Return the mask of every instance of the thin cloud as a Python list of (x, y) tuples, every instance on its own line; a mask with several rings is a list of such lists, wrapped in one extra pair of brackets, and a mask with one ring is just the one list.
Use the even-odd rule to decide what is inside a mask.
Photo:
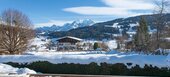
[(153, 3), (149, 2), (145, 0), (102, 0), (102, 2), (111, 7), (116, 8), (121, 8), (125, 10), (146, 10), (153, 9), (154, 6)]
[(55, 24), (57, 26), (62, 26), (66, 23), (70, 23), (72, 21), (59, 20), (50, 20), (50, 21), (43, 23), (39, 23), (35, 24), (35, 27), (42, 27), (47, 26), (51, 26)]
[(127, 16), (132, 16), (134, 15), (147, 14), (143, 12), (133, 12), (133, 10), (152, 10), (154, 8), (154, 4), (150, 1), (144, 0), (100, 0), (106, 5), (108, 6), (106, 7), (99, 7), (89, 6), (73, 7), (63, 9), (63, 11), (77, 13), (77, 14), (88, 15), (113, 15), (122, 17)]

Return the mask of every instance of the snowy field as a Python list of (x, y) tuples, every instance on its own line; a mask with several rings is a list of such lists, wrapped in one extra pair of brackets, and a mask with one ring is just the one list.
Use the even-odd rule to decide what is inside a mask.
[[(128, 53), (118, 52), (114, 50), (110, 51), (111, 52), (97, 51), (90, 51), (72, 52), (55, 52), (51, 50), (51, 51), (46, 49), (45, 44), (47, 44), (50, 40), (41, 41), (47, 38), (41, 37), (31, 40), (34, 41), (29, 45), (35, 45), (37, 46), (37, 50), (36, 51), (28, 50), (30, 52), (27, 52), (21, 55), (0, 55), (0, 76), (12, 73), (14, 73), (22, 76), (30, 73), (31, 74), (37, 73), (36, 72), (27, 68), (15, 68), (13, 67), (2, 63), (10, 62), (25, 63), (29, 63), (39, 61), (48, 61), (55, 64), (60, 63), (73, 63), (88, 64), (92, 62), (95, 62), (99, 64), (102, 62), (113, 63), (111, 64), (120, 63), (125, 63), (123, 64), (129, 63), (133, 63), (132, 67), (133, 66), (137, 64), (141, 66), (139, 67), (143, 67), (146, 64), (150, 64), (154, 66), (161, 67), (170, 67), (170, 53), (168, 56), (162, 55), (150, 55), (140, 54), (132, 52)], [(116, 42), (117, 41), (112, 40), (110, 41), (109, 41), (106, 43), (110, 45), (109, 46), (110, 49), (115, 48), (117, 47)], [(47, 52), (40, 52), (42, 51), (49, 51)], [(131, 68), (131, 65), (130, 67), (127, 68)]]
[[(154, 66), (163, 67), (170, 67), (170, 55), (166, 56), (162, 55), (148, 55), (133, 53), (125, 53), (114, 51), (109, 52), (99, 51), (83, 51), (81, 52), (28, 52), (21, 55), (1, 55), (0, 58), (0, 76), (6, 77), (10, 76), (11, 77), (25, 77), (29, 74), (35, 74), (36, 72), (27, 68), (15, 68), (9, 65), (3, 64), (1, 63), (10, 62), (25, 63), (29, 63), (39, 61), (48, 61), (55, 64), (60, 63), (73, 63), (88, 64), (92, 62), (95, 62), (99, 64), (102, 62), (113, 63), (111, 64), (118, 63), (125, 63), (123, 64), (129, 63), (133, 63), (132, 67), (133, 66), (137, 64), (141, 66), (139, 67), (143, 67), (146, 64), (150, 64)], [(128, 68), (131, 68), (131, 66), (129, 67), (128, 65)], [(8, 75), (12, 73), (13, 75)]]
[(95, 51), (83, 51), (81, 52), (29, 52), (25, 53), (22, 55), (1, 55), (0, 58), (0, 63), (9, 62), (25, 63), (29, 63), (39, 61), (48, 61), (55, 64), (60, 63), (76, 63), (87, 64), (93, 62), (99, 63), (103, 62), (112, 63), (112, 64), (117, 63), (133, 63), (133, 65), (137, 64), (141, 66), (142, 67), (146, 64), (150, 64), (154, 66), (163, 67), (168, 67), (170, 64), (170, 54), (169, 56), (159, 55), (146, 55), (142, 54), (128, 53), (122, 53), (114, 51), (109, 52)]
[(9, 65), (0, 63), (0, 77), (27, 77), (29, 73), (30, 74), (36, 74), (36, 72), (27, 68), (15, 68)]

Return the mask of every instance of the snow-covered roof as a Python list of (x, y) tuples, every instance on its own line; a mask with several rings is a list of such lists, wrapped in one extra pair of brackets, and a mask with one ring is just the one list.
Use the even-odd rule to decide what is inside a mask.
[(170, 37), (165, 37), (167, 38), (162, 38), (163, 40), (170, 41)]
[(64, 37), (59, 38), (56, 40), (59, 40), (65, 38), (76, 39), (74, 40), (82, 41), (82, 39), (75, 37), (70, 36), (66, 36)]

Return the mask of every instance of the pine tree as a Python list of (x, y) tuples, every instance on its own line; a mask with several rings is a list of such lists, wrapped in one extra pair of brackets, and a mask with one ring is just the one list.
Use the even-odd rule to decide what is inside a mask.
[(148, 51), (149, 41), (149, 36), (148, 27), (146, 22), (144, 18), (145, 17), (141, 17), (138, 28), (137, 29), (136, 35), (134, 37), (135, 50), (140, 51)]
[(93, 47), (95, 51), (97, 48), (99, 48), (99, 46), (97, 42), (95, 42)]

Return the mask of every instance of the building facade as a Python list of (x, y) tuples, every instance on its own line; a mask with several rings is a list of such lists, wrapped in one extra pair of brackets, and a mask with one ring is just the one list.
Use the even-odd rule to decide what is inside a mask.
[(65, 37), (58, 38), (57, 41), (57, 51), (77, 51), (88, 50), (92, 50), (93, 48), (93, 44), (82, 41), (84, 40), (79, 38), (69, 36), (65, 36)]

